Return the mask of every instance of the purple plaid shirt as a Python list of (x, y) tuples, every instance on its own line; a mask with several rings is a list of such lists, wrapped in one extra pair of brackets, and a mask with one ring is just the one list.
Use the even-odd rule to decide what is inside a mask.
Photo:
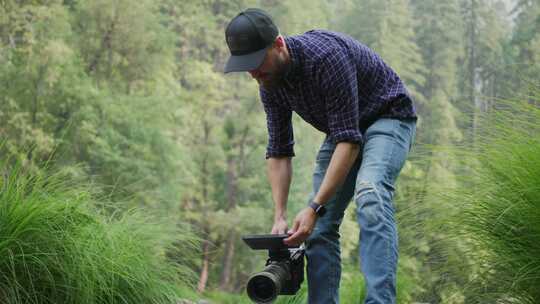
[(284, 86), (271, 90), (260, 88), (261, 99), (266, 113), (269, 138), (266, 157), (294, 156), (294, 144), (292, 120), (292, 110), (317, 129), (327, 134), (335, 143), (344, 141), (362, 144), (362, 135), (369, 126), (379, 118), (416, 119), (416, 113), (410, 96), (397, 74), (372, 50), (350, 37), (343, 34), (320, 30), (313, 30), (297, 36), (286, 37), (285, 41), (291, 57), (291, 67), (285, 77)]

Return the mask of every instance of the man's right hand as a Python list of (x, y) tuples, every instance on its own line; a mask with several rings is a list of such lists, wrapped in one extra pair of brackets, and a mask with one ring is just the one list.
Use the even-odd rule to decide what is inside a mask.
[(276, 219), (272, 228), (271, 234), (286, 234), (288, 229), (288, 227), (286, 219), (280, 218), (282, 219)]

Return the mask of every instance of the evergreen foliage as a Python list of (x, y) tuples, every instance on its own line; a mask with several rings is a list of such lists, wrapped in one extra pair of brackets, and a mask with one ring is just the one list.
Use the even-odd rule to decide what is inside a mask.
[[(53, 294), (49, 284), (90, 284), (77, 300), (91, 302), (91, 296), (124, 297), (132, 292), (128, 283), (121, 291), (94, 280), (118, 280), (113, 274), (100, 276), (99, 267), (121, 270), (108, 263), (98, 264), (93, 259), (110, 259), (143, 272), (155, 260), (125, 255), (125, 261), (114, 260), (112, 244), (135, 246), (130, 236), (145, 238), (160, 248), (173, 241), (180, 249), (166, 251), (167, 260), (187, 267), (197, 288), (183, 287), (180, 293), (192, 299), (205, 295), (217, 303), (240, 303), (247, 298), (239, 295), (249, 274), (261, 268), (266, 257), (263, 252), (252, 253), (242, 242), (239, 235), (270, 232), (273, 207), (265, 173), (264, 152), (267, 139), (264, 113), (260, 104), (256, 84), (246, 75), (223, 75), (221, 71), (228, 54), (223, 31), (228, 21), (246, 7), (260, 7), (271, 12), (283, 35), (294, 35), (318, 27), (347, 33), (375, 50), (400, 75), (413, 95), (420, 118), (415, 147), (399, 178), (396, 205), (400, 236), (399, 302), (459, 303), (496, 300), (518, 301), (535, 300), (532, 259), (522, 254), (536, 240), (525, 235), (505, 235), (485, 221), (499, 213), (500, 202), (520, 199), (529, 190), (534, 200), (534, 184), (524, 182), (535, 167), (534, 141), (526, 142), (525, 131), (534, 139), (538, 118), (534, 113), (539, 101), (535, 92), (539, 82), (540, 16), (538, 1), (466, 0), (347, 0), (329, 1), (219, 0), (189, 1), (169, 0), (26, 1), (0, 0), (0, 158), (5, 160), (4, 175), (37, 189), (56, 182), (48, 179), (47, 166), (59, 169), (75, 184), (92, 184), (92, 191), (102, 199), (95, 201), (88, 193), (60, 185), (46, 189), (55, 195), (44, 197), (41, 190), (15, 196), (33, 201), (35, 214), (11, 201), (12, 224), (34, 223), (49, 233), (41, 237), (30, 230), (24, 245), (32, 249), (32, 240), (40, 241), (29, 255), (16, 257), (20, 267), (32, 262), (38, 281), (31, 281), (28, 273), (20, 271), (20, 283), (59, 297), (76, 295)], [(288, 209), (289, 220), (303, 207), (309, 194), (315, 154), (324, 137), (294, 115), (295, 143), (294, 173)], [(343, 268), (342, 301), (360, 301), (363, 282), (358, 270), (358, 228), (352, 212), (348, 210), (341, 229)], [(134, 207), (171, 220), (171, 227), (181, 227), (181, 234), (158, 227), (144, 232), (132, 225), (144, 219), (130, 211)], [(462, 200), (486, 209), (468, 209), (465, 218), (480, 224), (458, 234), (448, 214), (461, 214)], [(517, 207), (505, 213), (515, 227), (535, 227), (534, 213)], [(6, 298), (31, 301), (32, 293), (23, 294), (6, 276), (12, 270), (2, 267), (0, 276), (14, 293)], [(38, 253), (77, 251), (83, 246), (97, 246), (85, 255), (79, 251), (63, 263)], [(499, 97), (513, 97), (533, 105), (529, 108), (501, 107)], [(190, 247), (192, 234), (201, 239), (196, 257), (185, 253), (182, 246)], [(451, 187), (463, 194), (450, 201), (440, 195)], [(492, 259), (508, 260), (510, 254), (517, 259), (505, 265), (524, 271), (515, 272)], [(485, 114), (512, 113), (514, 121), (499, 119)], [(304, 301), (305, 291), (296, 298), (282, 298), (283, 303)], [(479, 200), (477, 189), (490, 192), (490, 200)], [(484, 186), (480, 181), (487, 176), (499, 189)], [(487, 300), (479, 294), (507, 292)], [(151, 287), (132, 297), (150, 297)], [(503, 191), (509, 186), (525, 189), (521, 192)], [(162, 290), (164, 295), (177, 291), (176, 286)], [(0, 194), (3, 198), (18, 192), (13, 189)], [(521, 213), (528, 215), (519, 220), (510, 216)], [(50, 220), (50, 225), (39, 221), (37, 215)], [(76, 231), (77, 237), (64, 237), (70, 231)], [(138, 257), (156, 252), (149, 248)], [(88, 276), (74, 276), (84, 270)], [(471, 151), (464, 158), (460, 151)], [(487, 132), (496, 125), (496, 133)]]

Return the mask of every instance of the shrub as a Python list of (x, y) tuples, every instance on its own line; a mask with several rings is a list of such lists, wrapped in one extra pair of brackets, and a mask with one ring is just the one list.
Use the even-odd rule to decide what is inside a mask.
[(137, 211), (109, 215), (99, 212), (88, 188), (68, 183), (62, 174), (40, 175), (25, 173), (20, 166), (13, 168), (0, 164), (0, 172), (4, 172), (0, 181), (0, 304), (78, 303), (174, 303), (181, 295), (180, 287), (189, 281), (190, 274), (187, 269), (166, 259), (165, 253), (182, 235), (181, 249), (187, 254), (192, 250), (193, 238), (167, 223), (152, 222), (147, 214)]
[(461, 211), (452, 220), (459, 238), (468, 242), (469, 246), (468, 255), (478, 268), (474, 273), (471, 284), (474, 288), (469, 294), (475, 294), (474, 299), (479, 302), (502, 303), (540, 303), (540, 213), (540, 110), (537, 105), (540, 100), (540, 94), (536, 94), (527, 102), (504, 102), (499, 104), (496, 110), (486, 116), (474, 146), (468, 148), (460, 154), (463, 162), (468, 169), (461, 177), (462, 181), (451, 197), (454, 203), (462, 202)]

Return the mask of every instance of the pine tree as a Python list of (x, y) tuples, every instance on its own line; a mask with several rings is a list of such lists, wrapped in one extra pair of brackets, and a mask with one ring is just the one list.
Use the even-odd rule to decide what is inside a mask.
[(502, 82), (505, 73), (503, 62), (503, 44), (509, 33), (504, 28), (504, 3), (498, 1), (476, 0), (463, 0), (461, 4), (464, 27), (464, 51), (459, 61), (463, 63), (459, 73), (460, 77), (459, 81), (460, 95), (463, 100), (458, 106), (467, 117), (467, 124), (463, 125), (471, 142), (475, 139), (478, 126), (479, 116), (490, 108), (491, 99), (500, 94), (497, 82)]
[[(420, 90), (426, 100), (425, 105), (419, 114), (424, 116), (417, 133), (417, 143), (441, 146), (451, 146), (462, 140), (462, 133), (457, 124), (460, 114), (456, 109), (457, 79), (458, 71), (457, 60), (462, 50), (461, 40), (462, 30), (458, 1), (436, 1), (413, 1), (416, 37), (425, 66), (425, 82)], [(422, 278), (425, 290), (419, 300), (433, 302), (445, 301), (443, 296), (447, 288), (452, 289), (452, 282), (459, 282), (461, 273), (453, 273), (446, 269), (441, 269), (448, 255), (455, 256), (460, 254), (446, 249), (452, 245), (445, 241), (444, 232), (437, 229), (437, 219), (443, 214), (448, 214), (453, 207), (437, 205), (437, 195), (457, 182), (455, 176), (456, 165), (451, 162), (448, 154), (442, 150), (428, 150), (420, 167), (422, 179), (418, 180), (411, 196), (415, 202), (406, 212), (409, 223), (416, 223), (415, 231), (410, 231), (415, 239), (422, 239), (410, 248), (411, 254), (422, 261)]]
[(540, 70), (539, 66), (540, 58), (540, 3), (536, 1), (519, 0), (512, 11), (516, 16), (515, 20), (516, 24), (512, 36), (510, 44), (514, 52), (512, 57), (513, 83), (511, 89), (514, 92), (518, 91), (528, 98), (532, 95), (535, 87), (540, 81)]
[(353, 6), (341, 23), (340, 29), (376, 51), (400, 76), (413, 96), (421, 111), (425, 100), (423, 94), (419, 91), (425, 82), (425, 74), (421, 52), (416, 42), (414, 28), (415, 23), (412, 15), (409, 0), (388, 0), (382, 1), (368, 0), (366, 1), (354, 1)]

